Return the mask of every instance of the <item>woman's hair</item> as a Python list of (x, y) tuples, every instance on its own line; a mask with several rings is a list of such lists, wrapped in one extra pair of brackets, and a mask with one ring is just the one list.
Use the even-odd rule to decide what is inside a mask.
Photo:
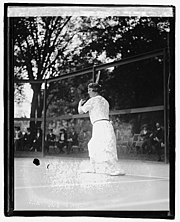
[(61, 132), (65, 133), (66, 132), (64, 128), (63, 128), (59, 130), (61, 131), (59, 132)]
[(101, 89), (101, 85), (100, 85), (97, 83), (90, 83), (88, 86), (88, 88), (92, 88), (93, 91), (99, 93), (100, 93)]

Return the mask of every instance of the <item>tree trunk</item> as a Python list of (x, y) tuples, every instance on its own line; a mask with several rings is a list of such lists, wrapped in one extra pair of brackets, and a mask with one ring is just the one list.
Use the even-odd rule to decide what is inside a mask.
[[(30, 118), (40, 118), (42, 117), (43, 101), (43, 95), (41, 93), (41, 85), (39, 84), (32, 84), (33, 94), (32, 102), (31, 105), (31, 109)], [(41, 126), (42, 121), (36, 121), (32, 120), (34, 121), (30, 121), (30, 126), (31, 130), (35, 132), (35, 131), (38, 127), (42, 127)]]

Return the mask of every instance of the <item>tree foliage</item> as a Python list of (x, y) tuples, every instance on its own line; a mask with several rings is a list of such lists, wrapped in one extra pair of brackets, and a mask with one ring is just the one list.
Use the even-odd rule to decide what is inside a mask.
[[(30, 80), (40, 80), (57, 76), (98, 64), (125, 58), (158, 49), (166, 48), (168, 45), (168, 36), (171, 25), (168, 18), (148, 18), (126, 17), (107, 17), (103, 18), (95, 17), (29, 17), (27, 18), (13, 18), (14, 57), (15, 78), (27, 78)], [(149, 61), (144, 61), (141, 63), (135, 63), (125, 67), (117, 67), (112, 71), (104, 70), (101, 75), (100, 82), (105, 86), (104, 95), (110, 100), (112, 108), (117, 109), (136, 106), (159, 104), (162, 99), (162, 75), (157, 73), (162, 73), (162, 61), (159, 57)], [(86, 90), (87, 84), (91, 78), (83, 75), (81, 78), (72, 78), (65, 81), (57, 82), (53, 82), (48, 85), (47, 93), (48, 97), (47, 103), (48, 115), (61, 115), (67, 113), (77, 113), (77, 101), (82, 97)], [(32, 83), (33, 95), (31, 111), (31, 117), (42, 117), (42, 101), (41, 84), (36, 84)], [(153, 101), (160, 92), (159, 100), (155, 102)], [(142, 91), (146, 87), (146, 92)], [(38, 96), (41, 98), (39, 101)]]
[[(72, 45), (72, 41), (77, 31), (76, 27), (73, 24), (73, 19), (71, 22), (71, 17), (30, 17), (26, 18), (12, 18), (13, 28), (14, 50), (14, 70), (15, 78), (27, 78), (30, 80), (41, 80), (63, 74), (63, 70), (64, 64), (67, 58), (67, 54), (69, 50), (75, 50), (78, 45)], [(33, 91), (33, 94), (31, 110), (31, 117), (41, 117), (42, 115), (42, 83), (30, 83)], [(47, 92), (51, 91), (50, 86)], [(30, 125), (34, 125), (33, 121)]]
[[(78, 37), (81, 41), (80, 49), (78, 54), (71, 54), (72, 57), (69, 61), (69, 66), (73, 66), (77, 69), (81, 69), (96, 64), (105, 63), (119, 59), (127, 58), (132, 56), (151, 51), (168, 47), (168, 37), (170, 29), (170, 24), (167, 18), (133, 18), (109, 17), (105, 18), (91, 17), (81, 17), (82, 23), (80, 32), (78, 33)], [(103, 95), (110, 101), (111, 109), (118, 109), (158, 105), (163, 105), (163, 61), (161, 57), (156, 57), (156, 58), (145, 60), (120, 67), (117, 67), (112, 71), (105, 70), (101, 71), (100, 83), (104, 86)], [(78, 78), (76, 78), (74, 82), (69, 80), (68, 88), (74, 87), (76, 92), (79, 91), (77, 83)], [(74, 113), (74, 108), (69, 110), (70, 113)], [(88, 82), (86, 80), (86, 88)], [(69, 95), (73, 97), (70, 93), (69, 89)]]

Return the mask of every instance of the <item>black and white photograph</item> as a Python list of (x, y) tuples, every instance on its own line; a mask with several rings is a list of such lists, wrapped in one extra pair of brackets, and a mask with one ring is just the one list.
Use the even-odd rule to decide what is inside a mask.
[(87, 5), (79, 4), (41, 4), (5, 3), (4, 10), (5, 74), (6, 72), (5, 89), (7, 98), (6, 111), (6, 127), (4, 157), (6, 174), (5, 179), (5, 216), (37, 216), (94, 216), (105, 217), (174, 219), (175, 213), (175, 27), (176, 7), (172, 5), (135, 5), (107, 4), (99, 5), (91, 4)]

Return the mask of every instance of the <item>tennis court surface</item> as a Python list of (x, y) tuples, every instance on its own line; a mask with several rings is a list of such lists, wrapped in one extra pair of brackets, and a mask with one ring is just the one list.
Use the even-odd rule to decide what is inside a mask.
[(119, 160), (119, 165), (125, 170), (126, 174), (125, 176), (112, 176), (101, 174), (80, 173), (79, 170), (85, 167), (88, 163), (88, 159), (65, 157), (50, 157), (38, 158), (40, 161), (40, 165), (36, 166), (33, 162), (34, 158), (15, 158), (14, 176), (15, 188), (14, 200), (15, 210), (55, 210), (59, 211), (64, 210), (108, 210), (127, 211), (125, 210), (139, 211), (143, 210), (148, 211), (165, 211), (169, 210), (169, 164), (167, 164), (156, 162), (132, 160)]

